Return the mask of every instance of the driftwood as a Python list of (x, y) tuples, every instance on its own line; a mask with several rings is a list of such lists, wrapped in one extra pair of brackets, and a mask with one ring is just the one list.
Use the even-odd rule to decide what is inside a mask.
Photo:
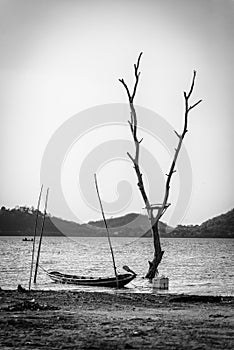
[(222, 301), (222, 297), (221, 296), (217, 296), (195, 295), (178, 295), (180, 296), (176, 296), (169, 299), (169, 302), (184, 303), (219, 303)]
[[(158, 266), (162, 259), (164, 252), (161, 247), (159, 232), (159, 221), (169, 206), (168, 200), (172, 175), (176, 172), (175, 167), (176, 163), (182, 144), (184, 137), (188, 130), (188, 116), (190, 111), (199, 104), (203, 100), (200, 100), (193, 105), (189, 105), (189, 100), (193, 91), (196, 77), (196, 71), (193, 72), (193, 77), (190, 89), (188, 93), (184, 92), (185, 107), (184, 126), (182, 134), (175, 132), (179, 140), (168, 174), (166, 174), (167, 178), (165, 186), (165, 191), (162, 204), (155, 206), (151, 205), (144, 187), (143, 178), (139, 164), (140, 144), (143, 140), (138, 138), (137, 129), (138, 126), (136, 110), (134, 106), (134, 101), (139, 81), (140, 74), (139, 70), (140, 62), (143, 53), (141, 52), (135, 65), (134, 63), (134, 71), (135, 81), (132, 93), (130, 91), (124, 79), (119, 79), (127, 93), (130, 109), (130, 120), (128, 121), (135, 145), (135, 154), (133, 157), (131, 154), (127, 153), (134, 166), (135, 172), (137, 177), (138, 185), (140, 191), (145, 204), (152, 231), (154, 248), (154, 256), (152, 261), (149, 261), (149, 268), (145, 278), (152, 280), (158, 272)], [(156, 214), (154, 214), (154, 210), (158, 210)]]

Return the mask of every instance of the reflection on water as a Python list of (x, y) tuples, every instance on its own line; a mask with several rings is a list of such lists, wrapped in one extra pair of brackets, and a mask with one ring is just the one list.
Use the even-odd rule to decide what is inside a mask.
[[(233, 256), (234, 240), (228, 239), (169, 239), (162, 239), (162, 247), (165, 252), (160, 268), (160, 273), (169, 277), (169, 293), (176, 293), (224, 295), (234, 295), (234, 287), (233, 282), (234, 260)], [(111, 256), (106, 238), (93, 238), (43, 237), (40, 261), (41, 267), (47, 270), (57, 270), (61, 272), (90, 276), (113, 276), (113, 270)], [(27, 289), (29, 277), (31, 258), (32, 242), (23, 242), (21, 237), (6, 237), (1, 237), (0, 244), (1, 263), (0, 268), (0, 286), (4, 289), (15, 289), (19, 283)], [(126, 264), (138, 274), (137, 278), (127, 286), (125, 291), (136, 292), (152, 292), (152, 284), (143, 278), (147, 270), (148, 259), (152, 258), (152, 241), (148, 238), (139, 239), (121, 238), (112, 238), (116, 262), (119, 272), (123, 271), (121, 267)], [(37, 280), (37, 285), (32, 285), (32, 289), (49, 289), (53, 290), (64, 289), (89, 290), (104, 290), (99, 288), (80, 287), (68, 285), (59, 285), (54, 283), (48, 278), (43, 270), (39, 269)]]

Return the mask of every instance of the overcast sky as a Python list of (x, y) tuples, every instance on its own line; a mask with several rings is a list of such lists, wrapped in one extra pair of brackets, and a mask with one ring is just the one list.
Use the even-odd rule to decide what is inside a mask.
[[(197, 69), (197, 77), (193, 101), (204, 100), (191, 114), (185, 144), (192, 169), (192, 194), (183, 216), (178, 223), (198, 223), (233, 208), (234, 191), (233, 180), (233, 65), (234, 3), (230, 0), (174, 0), (116, 1), (42, 0), (38, 1), (12, 0), (0, 0), (0, 39), (1, 50), (0, 61), (1, 76), (0, 83), (0, 108), (1, 124), (0, 133), (1, 153), (0, 164), (1, 168), (0, 203), (10, 208), (19, 205), (36, 206), (40, 185), (41, 162), (47, 146), (57, 129), (73, 116), (86, 109), (105, 104), (126, 103), (126, 95), (117, 79), (124, 77), (131, 85), (133, 81), (132, 66), (140, 51), (144, 52), (141, 64), (141, 78), (136, 98), (136, 103), (157, 113), (179, 132), (182, 128), (183, 118), (183, 91), (189, 88), (193, 70)], [(53, 207), (53, 190), (50, 194), (49, 210), (52, 214), (75, 220), (78, 213), (83, 221), (100, 218), (99, 214), (91, 211), (81, 197), (77, 180), (82, 160), (103, 142), (118, 139), (120, 133), (126, 141), (130, 130), (126, 129), (98, 128), (92, 131), (90, 138), (77, 140), (66, 157), (61, 175), (61, 180), (64, 196), (74, 215), (70, 216)], [(127, 149), (123, 149), (123, 160), (97, 165), (103, 199), (110, 203), (115, 201), (117, 184), (124, 179), (131, 184), (133, 193), (138, 191), (132, 167), (126, 156)], [(159, 143), (152, 152), (163, 172), (168, 170), (170, 159)], [(169, 220), (183, 181), (183, 173), (180, 180), (174, 175), (170, 200), (172, 204), (164, 221)], [(140, 195), (138, 199), (131, 198), (125, 207), (118, 211), (118, 215), (133, 211), (141, 212), (143, 206)], [(79, 148), (76, 169), (72, 166)], [(154, 202), (162, 200), (156, 192)], [(116, 215), (115, 210), (107, 215)]]

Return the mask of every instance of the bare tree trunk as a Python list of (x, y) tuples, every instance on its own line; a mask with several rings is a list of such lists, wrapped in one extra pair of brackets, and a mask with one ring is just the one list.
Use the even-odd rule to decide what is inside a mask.
[[(138, 186), (145, 204), (150, 222), (152, 231), (154, 248), (154, 256), (152, 261), (149, 261), (149, 268), (145, 278), (152, 280), (158, 272), (158, 267), (162, 259), (164, 252), (161, 248), (159, 229), (159, 221), (165, 212), (169, 205), (168, 200), (170, 188), (170, 183), (173, 173), (176, 173), (175, 166), (186, 132), (187, 134), (188, 118), (189, 112), (203, 100), (200, 100), (193, 105), (189, 107), (189, 99), (193, 91), (194, 85), (195, 83), (196, 71), (194, 71), (192, 83), (188, 94), (184, 92), (185, 105), (184, 126), (182, 134), (180, 136), (175, 130), (175, 132), (179, 139), (177, 148), (175, 150), (175, 154), (170, 167), (165, 186), (165, 191), (163, 201), (161, 205), (156, 207), (150, 204), (147, 194), (145, 190), (139, 163), (140, 145), (143, 139), (139, 140), (137, 134), (137, 116), (134, 104), (134, 100), (136, 93), (140, 75), (139, 68), (142, 51), (138, 58), (137, 62), (134, 66), (135, 83), (132, 94), (124, 80), (125, 79), (118, 79), (123, 85), (126, 90), (130, 107), (130, 119), (129, 123), (135, 146), (135, 157), (127, 153), (132, 162), (133, 162), (138, 182)], [(154, 216), (153, 210), (158, 209), (156, 216)]]
[(154, 246), (154, 256), (152, 261), (148, 261), (149, 265), (149, 268), (147, 273), (145, 277), (150, 280), (152, 280), (158, 272), (158, 267), (162, 259), (164, 252), (161, 248), (159, 232), (159, 220), (152, 225), (152, 229)]

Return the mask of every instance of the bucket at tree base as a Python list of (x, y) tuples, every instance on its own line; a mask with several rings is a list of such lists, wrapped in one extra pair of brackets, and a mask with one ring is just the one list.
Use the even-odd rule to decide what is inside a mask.
[(162, 275), (163, 276), (158, 276), (153, 279), (153, 289), (161, 289), (168, 290), (169, 288), (169, 278)]

